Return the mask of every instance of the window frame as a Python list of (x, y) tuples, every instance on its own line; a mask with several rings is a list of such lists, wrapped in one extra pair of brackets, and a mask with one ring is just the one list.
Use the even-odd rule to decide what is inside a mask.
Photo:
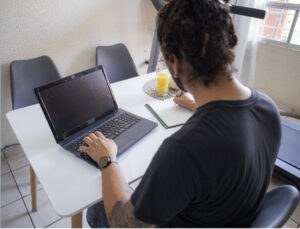
[(289, 10), (295, 10), (295, 13), (291, 27), (289, 30), (289, 34), (286, 42), (279, 41), (271, 39), (265, 38), (261, 38), (264, 42), (269, 43), (271, 43), (286, 47), (290, 48), (299, 49), (300, 49), (300, 45), (296, 44), (292, 44), (291, 42), (295, 29), (296, 25), (298, 20), (300, 20), (299, 14), (300, 10), (300, 4), (292, 3), (271, 2), (270, 2), (267, 2), (266, 4), (266, 8), (273, 8)]

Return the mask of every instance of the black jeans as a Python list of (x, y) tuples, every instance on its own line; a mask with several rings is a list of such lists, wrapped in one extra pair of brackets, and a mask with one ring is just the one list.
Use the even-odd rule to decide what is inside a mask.
[(86, 217), (87, 219), (87, 221), (91, 228), (109, 228), (109, 225), (107, 220), (103, 201), (100, 202), (88, 208)]

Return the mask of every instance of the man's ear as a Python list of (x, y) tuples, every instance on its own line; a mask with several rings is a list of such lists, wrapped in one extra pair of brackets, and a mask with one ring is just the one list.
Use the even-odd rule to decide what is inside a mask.
[(171, 65), (173, 70), (173, 74), (174, 78), (178, 78), (178, 76), (181, 70), (180, 68), (181, 68), (180, 62), (176, 55), (172, 54), (171, 57)]

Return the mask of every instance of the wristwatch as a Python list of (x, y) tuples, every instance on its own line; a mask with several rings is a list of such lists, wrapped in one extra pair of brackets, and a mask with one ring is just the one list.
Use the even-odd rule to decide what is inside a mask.
[(117, 158), (115, 158), (107, 156), (103, 156), (102, 159), (101, 157), (98, 163), (100, 170), (101, 170), (109, 166), (110, 163), (117, 163), (118, 165)]

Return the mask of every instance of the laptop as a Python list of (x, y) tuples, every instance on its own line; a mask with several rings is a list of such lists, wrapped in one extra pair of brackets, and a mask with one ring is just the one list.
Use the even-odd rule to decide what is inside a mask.
[(42, 86), (35, 88), (34, 91), (56, 141), (58, 144), (78, 157), (97, 167), (97, 163), (92, 160), (86, 153), (79, 151), (79, 146), (83, 145), (87, 145), (82, 139), (91, 132), (100, 131), (105, 136), (114, 140), (118, 147), (118, 155), (122, 154), (123, 152), (142, 138), (157, 126), (157, 123), (151, 121), (128, 112), (122, 109), (119, 109), (103, 67), (101, 65), (76, 74), (63, 78)]

